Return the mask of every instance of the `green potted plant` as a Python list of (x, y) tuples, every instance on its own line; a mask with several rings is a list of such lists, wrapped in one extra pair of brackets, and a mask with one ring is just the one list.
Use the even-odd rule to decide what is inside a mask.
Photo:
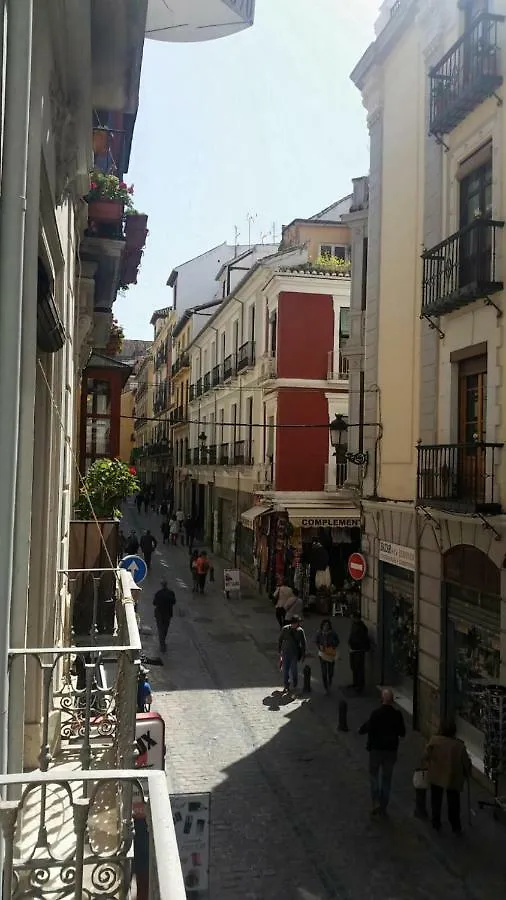
[[(119, 521), (122, 501), (139, 490), (139, 483), (129, 466), (116, 459), (98, 459), (90, 466), (74, 508), (75, 519), (71, 522), (69, 549), (69, 568), (82, 571), (76, 577), (73, 590), (72, 625), (75, 641), (88, 643), (99, 634), (105, 639), (113, 634), (114, 626), (116, 579), (115, 571), (120, 550), (119, 539)], [(89, 570), (102, 571), (99, 577), (98, 594), (96, 598), (94, 583)]]
[(109, 340), (104, 353), (108, 356), (115, 356), (120, 353), (123, 345), (124, 337), (124, 331), (122, 327), (118, 322), (117, 319), (113, 319), (110, 332)]
[(130, 470), (129, 466), (117, 459), (100, 459), (92, 463), (84, 480), (75, 509), (76, 518), (87, 520), (93, 519), (93, 513), (97, 519), (119, 519), (121, 515), (120, 505), (123, 500), (139, 491), (139, 484), (136, 477)]
[(88, 204), (88, 217), (90, 221), (99, 222), (116, 223), (122, 221), (125, 209), (132, 208), (132, 199), (133, 187), (130, 187), (116, 176), (111, 174), (106, 174), (98, 170), (93, 170), (90, 174), (90, 189), (85, 199)]

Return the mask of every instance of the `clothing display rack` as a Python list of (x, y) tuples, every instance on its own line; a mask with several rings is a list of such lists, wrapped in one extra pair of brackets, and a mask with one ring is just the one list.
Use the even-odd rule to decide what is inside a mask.
[(479, 801), (479, 808), (490, 807), (494, 809), (494, 817), (498, 817), (500, 812), (506, 813), (506, 796), (499, 796), (499, 787), (501, 776), (506, 775), (506, 687), (499, 685), (490, 685), (483, 689), (482, 698), (482, 706), (484, 741), (484, 765), (485, 773), (494, 786), (494, 799), (490, 801)]

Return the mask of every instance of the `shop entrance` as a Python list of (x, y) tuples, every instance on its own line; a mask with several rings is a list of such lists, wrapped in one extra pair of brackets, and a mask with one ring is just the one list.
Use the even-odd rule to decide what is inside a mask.
[(498, 683), (500, 671), (500, 571), (484, 552), (470, 545), (461, 545), (449, 551), (444, 557), (442, 596), (443, 674), (444, 681), (443, 708), (445, 715), (456, 717), (460, 733), (479, 749), (483, 743), (483, 722), (482, 712), (484, 691), (489, 686)]
[(416, 656), (417, 652), (414, 623), (414, 571), (384, 562), (380, 562), (380, 607), (381, 625), (380, 629), (381, 651), (381, 680), (383, 684), (399, 687), (409, 696), (413, 697), (413, 688), (416, 671)]

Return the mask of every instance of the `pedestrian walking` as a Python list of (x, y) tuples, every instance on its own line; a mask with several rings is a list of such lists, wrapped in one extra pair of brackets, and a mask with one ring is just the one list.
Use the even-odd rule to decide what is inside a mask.
[(144, 512), (147, 514), (149, 510), (151, 497), (150, 493), (147, 489), (143, 497)]
[(155, 538), (148, 529), (145, 534), (141, 536), (140, 544), (141, 548), (148, 570), (151, 568), (151, 558), (153, 553), (157, 546), (157, 542)]
[(472, 769), (471, 761), (466, 749), (464, 742), (456, 737), (456, 725), (454, 721), (448, 720), (442, 722), (439, 734), (432, 737), (427, 744), (423, 760), (428, 772), (428, 781), (430, 786), (432, 825), (437, 832), (441, 829), (441, 816), (443, 797), (445, 790), (447, 800), (448, 818), (452, 831), (456, 834), (462, 834), (460, 804), (460, 795), (466, 782), (470, 777)]
[(297, 616), (292, 616), (287, 624), (285, 624), (281, 630), (278, 641), (278, 651), (280, 655), (280, 667), (283, 674), (283, 679), (284, 693), (290, 692), (290, 679), (294, 692), (297, 688), (298, 684), (298, 664), (304, 660), (306, 653), (306, 641), (304, 632), (300, 624), (300, 618)]
[(393, 706), (394, 698), (392, 689), (386, 688), (381, 692), (381, 706), (373, 711), (367, 721), (359, 728), (359, 734), (367, 734), (367, 744), (366, 748), (369, 753), (369, 769), (372, 803), (372, 815), (386, 816), (390, 795), (393, 771), (397, 757), (400, 738), (404, 737), (406, 733), (404, 720), (401, 712)]
[(176, 603), (176, 598), (173, 590), (168, 587), (166, 580), (161, 580), (161, 587), (156, 593), (153, 600), (154, 609), (159, 641), (159, 648), (161, 653), (166, 652), (166, 641), (167, 635), (173, 615), (173, 610)]
[(164, 517), (167, 517), (168, 511), (168, 507), (167, 500), (163, 499), (160, 505), (160, 515)]
[(190, 557), (190, 568), (192, 579), (192, 592), (195, 593), (198, 591), (198, 580), (197, 565), (197, 561), (199, 557), (199, 550), (193, 550)]
[(207, 576), (211, 567), (206, 551), (202, 550), (199, 554), (196, 560), (197, 585), (199, 593), (204, 595)]
[(194, 539), (195, 531), (193, 519), (189, 514), (184, 521), (184, 529), (186, 544), (190, 554), (192, 549)]
[(179, 505), (176, 511), (175, 516), (178, 526), (178, 531), (181, 537), (182, 545), (184, 542), (184, 522), (185, 516), (183, 511)]
[(330, 619), (322, 619), (320, 627), (316, 635), (316, 642), (321, 669), (322, 677), (325, 693), (329, 694), (332, 684), (339, 643), (339, 638), (336, 632), (333, 628)]
[(350, 663), (353, 679), (352, 687), (360, 694), (365, 686), (365, 655), (370, 649), (370, 640), (367, 627), (363, 621), (359, 612), (354, 612), (348, 642)]
[(118, 538), (118, 550), (119, 558), (121, 558), (125, 555), (126, 547), (126, 543), (127, 539), (122, 529), (119, 529)]
[(177, 541), (179, 532), (179, 528), (178, 523), (175, 517), (171, 517), (169, 524), (170, 543), (175, 546), (177, 545)]
[(135, 501), (138, 513), (142, 512), (141, 511), (142, 505), (144, 499), (142, 494), (140, 491), (136, 496)]
[(138, 552), (139, 546), (139, 541), (136, 534), (135, 530), (131, 530), (126, 540), (125, 545), (125, 550), (126, 554), (130, 555), (134, 555)]
[(149, 671), (144, 667), (140, 666), (138, 675), (137, 692), (137, 713), (150, 712), (152, 701), (152, 692), (150, 683), (148, 680)]
[(162, 540), (163, 544), (166, 544), (169, 540), (170, 532), (170, 528), (168, 520), (164, 520), (161, 525)]
[(283, 580), (282, 584), (277, 587), (274, 593), (274, 599), (276, 600), (275, 615), (281, 629), (286, 624), (286, 608), (285, 604), (290, 601), (293, 596), (293, 589), (287, 584), (286, 580)]

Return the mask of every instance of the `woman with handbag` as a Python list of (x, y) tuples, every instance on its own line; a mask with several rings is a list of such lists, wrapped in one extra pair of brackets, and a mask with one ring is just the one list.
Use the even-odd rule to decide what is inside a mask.
[(324, 688), (327, 695), (330, 691), (333, 679), (339, 643), (339, 638), (332, 626), (330, 619), (324, 619), (321, 623), (316, 638)]

